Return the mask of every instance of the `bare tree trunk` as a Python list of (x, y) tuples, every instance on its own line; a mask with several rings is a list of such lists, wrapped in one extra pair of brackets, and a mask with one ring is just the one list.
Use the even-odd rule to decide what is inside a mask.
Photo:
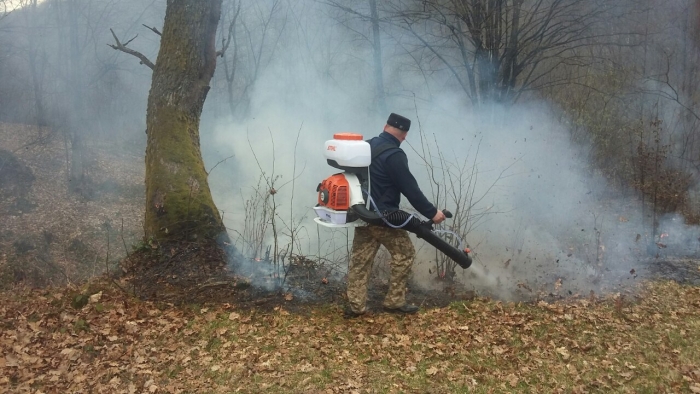
[(71, 109), (70, 123), (71, 147), (70, 187), (72, 191), (81, 193), (85, 198), (89, 193), (87, 186), (87, 174), (85, 138), (85, 95), (82, 56), (82, 49), (79, 40), (79, 34), (78, 18), (80, 6), (76, 0), (71, 0), (67, 3), (68, 7), (67, 12), (69, 24), (68, 28), (69, 34), (70, 72), (69, 70)]
[(146, 190), (146, 211), (144, 224), (145, 236), (163, 241), (213, 239), (226, 233), (221, 217), (212, 199), (200, 150), (199, 133), (200, 118), (216, 63), (215, 35), (220, 16), (222, 0), (168, 0), (160, 48), (153, 75), (147, 111)]
[(696, 44), (700, 46), (700, 0), (694, 0), (693, 15), (694, 13), (694, 26), (695, 30), (693, 34), (693, 37), (696, 43)]
[(34, 98), (34, 108), (35, 112), (34, 117), (36, 126), (47, 126), (47, 122), (45, 109), (43, 85), (44, 83), (45, 49), (39, 45), (37, 27), (40, 26), (39, 15), (37, 9), (37, 0), (32, 0), (24, 6), (32, 11), (25, 14), (26, 22), (28, 45), (27, 51), (28, 53), (29, 69), (31, 76), (32, 87)]
[(384, 115), (388, 112), (386, 103), (384, 87), (382, 62), (381, 53), (381, 44), (378, 14), (376, 0), (369, 0), (373, 33), (373, 55), (375, 79), (375, 86), (378, 103), (378, 110), (380, 115)]
[[(241, 4), (241, 0), (236, 3), (230, 4), (234, 10), (228, 26), (228, 32), (224, 31), (222, 35), (227, 38), (225, 39), (221, 57), (223, 62), (225, 79), (227, 83), (227, 88), (226, 90), (229, 109), (232, 117), (236, 116), (236, 110), (238, 106), (238, 102), (234, 95), (236, 76), (239, 60), (239, 46), (237, 38), (238, 18), (240, 14)], [(228, 56), (226, 52), (231, 44), (233, 44), (231, 62), (229, 66)]]

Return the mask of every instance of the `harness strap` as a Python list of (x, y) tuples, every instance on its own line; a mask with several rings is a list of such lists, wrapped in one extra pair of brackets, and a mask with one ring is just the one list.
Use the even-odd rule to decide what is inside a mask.
[[(371, 160), (374, 161), (378, 156), (386, 151), (394, 148), (399, 149), (399, 148), (390, 144), (384, 144), (372, 149), (371, 156)], [(367, 140), (368, 144), (370, 140)]]

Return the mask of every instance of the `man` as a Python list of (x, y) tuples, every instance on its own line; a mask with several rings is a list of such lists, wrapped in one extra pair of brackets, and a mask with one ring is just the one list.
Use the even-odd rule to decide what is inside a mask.
[[(415, 249), (406, 230), (392, 228), (387, 226), (370, 225), (356, 227), (348, 276), (347, 294), (349, 305), (344, 314), (347, 319), (360, 316), (366, 312), (367, 286), (373, 262), (380, 245), (384, 245), (392, 256), (390, 286), (383, 304), (385, 311), (393, 313), (412, 314), (419, 310), (418, 306), (407, 304), (405, 299), (406, 285), (415, 255)], [(399, 146), (406, 138), (411, 122), (405, 117), (392, 113), (389, 117), (382, 133), (369, 141), (372, 151), (372, 160), (369, 168), (370, 192), (374, 203), (381, 213), (389, 213), (399, 209), (401, 193), (403, 194), (417, 211), (437, 224), (445, 220), (445, 215), (432, 204), (423, 194), (408, 167), (407, 155)]]

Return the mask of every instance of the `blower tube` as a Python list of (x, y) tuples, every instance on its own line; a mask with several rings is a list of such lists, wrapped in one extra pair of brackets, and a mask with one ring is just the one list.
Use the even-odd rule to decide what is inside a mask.
[(362, 204), (356, 204), (350, 208), (356, 213), (359, 218), (368, 223), (376, 225), (385, 225), (385, 221), (396, 226), (406, 223), (402, 228), (415, 234), (419, 238), (423, 239), (457, 263), (461, 267), (465, 269), (470, 267), (472, 263), (471, 257), (464, 251), (454, 247), (441, 238), (432, 231), (432, 223), (428, 222), (424, 223), (419, 220), (408, 213), (400, 210), (382, 216), (375, 212), (370, 211)]

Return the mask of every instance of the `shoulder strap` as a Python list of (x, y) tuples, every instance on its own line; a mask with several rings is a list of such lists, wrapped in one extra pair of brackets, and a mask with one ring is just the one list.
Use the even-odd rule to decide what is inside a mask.
[(399, 148), (390, 144), (384, 144), (372, 149), (371, 156), (371, 161), (374, 161), (375, 158), (386, 151), (394, 148), (399, 149)]

